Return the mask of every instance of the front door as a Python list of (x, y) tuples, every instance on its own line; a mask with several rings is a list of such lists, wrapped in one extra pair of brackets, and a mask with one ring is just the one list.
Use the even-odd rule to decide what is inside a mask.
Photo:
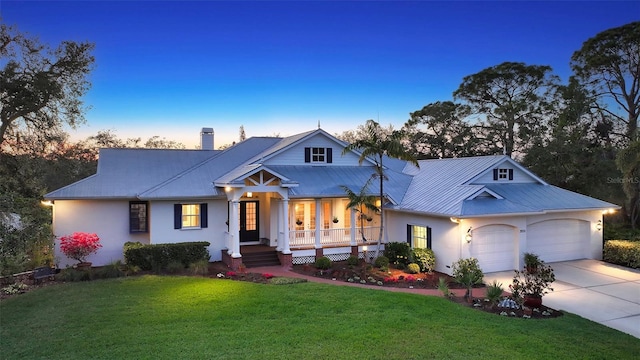
[(242, 201), (240, 204), (240, 212), (239, 216), (240, 224), (240, 229), (239, 234), (240, 238), (240, 242), (255, 242), (259, 241), (259, 235), (258, 218), (259, 212), (258, 201)]

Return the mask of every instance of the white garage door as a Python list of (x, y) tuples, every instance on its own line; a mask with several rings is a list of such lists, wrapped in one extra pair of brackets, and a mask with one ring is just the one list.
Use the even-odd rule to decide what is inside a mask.
[(589, 223), (585, 221), (568, 219), (550, 220), (537, 223), (528, 226), (527, 231), (527, 251), (539, 255), (542, 260), (549, 262), (571, 260), (584, 258), (590, 247), (589, 228)]
[(515, 251), (516, 235), (516, 231), (514, 227), (503, 225), (490, 225), (472, 231), (473, 237), (470, 245), (471, 256), (478, 259), (482, 271), (486, 273), (498, 271), (511, 270), (515, 269), (515, 260), (516, 256)]

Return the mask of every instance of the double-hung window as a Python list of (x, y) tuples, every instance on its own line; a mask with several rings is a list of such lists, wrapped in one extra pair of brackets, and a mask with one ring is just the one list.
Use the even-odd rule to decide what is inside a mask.
[(129, 203), (129, 211), (130, 233), (148, 233), (148, 203), (139, 201), (133, 201)]
[(206, 228), (208, 225), (207, 203), (203, 203), (201, 204), (174, 204), (174, 229), (189, 229)]
[(407, 241), (412, 248), (420, 248), (431, 249), (431, 228), (429, 227), (407, 224)]

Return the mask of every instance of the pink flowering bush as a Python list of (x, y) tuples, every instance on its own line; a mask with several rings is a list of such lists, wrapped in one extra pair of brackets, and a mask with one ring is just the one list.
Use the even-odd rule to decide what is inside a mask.
[(227, 276), (225, 277), (233, 277), (237, 275), (236, 272), (232, 271), (227, 271), (225, 275)]
[(411, 283), (415, 282), (417, 278), (415, 276), (409, 275), (405, 278), (405, 280), (407, 283)]
[(99, 237), (94, 233), (73, 232), (73, 234), (64, 236), (60, 238), (60, 247), (62, 252), (68, 257), (76, 260), (81, 263), (85, 261), (86, 257), (97, 252), (98, 249), (102, 247)]
[(386, 283), (397, 283), (398, 281), (398, 279), (394, 277), (386, 277), (382, 280)]
[(274, 277), (274, 275), (270, 273), (263, 273), (262, 276), (266, 279), (270, 279)]

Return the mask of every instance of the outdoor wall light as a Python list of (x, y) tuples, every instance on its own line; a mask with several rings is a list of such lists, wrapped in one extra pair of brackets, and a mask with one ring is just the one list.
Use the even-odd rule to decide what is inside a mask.
[(248, 198), (252, 198), (253, 195), (252, 192), (247, 192), (247, 196)]
[(598, 220), (598, 222), (596, 224), (596, 228), (598, 231), (602, 230), (602, 220)]
[(54, 206), (54, 202), (50, 200), (42, 200), (41, 203), (41, 205), (49, 207), (53, 207)]
[(467, 232), (465, 236), (465, 239), (467, 243), (470, 243), (472, 239), (472, 227), (470, 227)]
[(455, 217), (450, 217), (450, 221), (454, 223), (460, 223), (460, 219)]

